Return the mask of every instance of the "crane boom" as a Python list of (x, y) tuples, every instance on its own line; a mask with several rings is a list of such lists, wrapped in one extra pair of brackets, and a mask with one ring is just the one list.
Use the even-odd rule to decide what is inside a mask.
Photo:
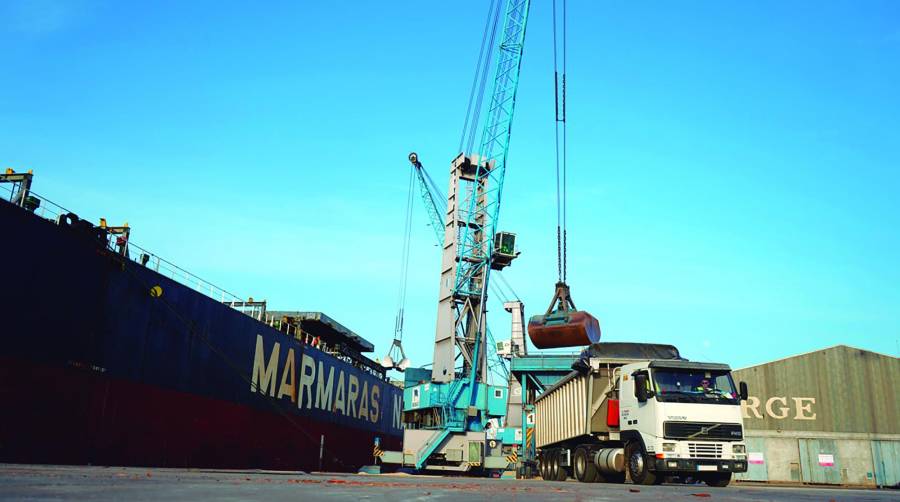
[(439, 209), (438, 205), (435, 199), (435, 195), (428, 181), (426, 181), (426, 173), (416, 153), (409, 153), (409, 159), (412, 164), (417, 179), (421, 197), (428, 214), (430, 224), (435, 234), (439, 246), (444, 242), (444, 219), (441, 214), (447, 209)]

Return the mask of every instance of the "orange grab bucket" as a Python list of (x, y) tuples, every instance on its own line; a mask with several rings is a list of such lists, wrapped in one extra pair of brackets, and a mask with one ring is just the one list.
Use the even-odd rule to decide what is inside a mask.
[(584, 346), (600, 342), (601, 332), (598, 320), (587, 312), (571, 310), (573, 311), (556, 311), (547, 316), (534, 316), (530, 318), (527, 329), (530, 338), (535, 347), (539, 349)]

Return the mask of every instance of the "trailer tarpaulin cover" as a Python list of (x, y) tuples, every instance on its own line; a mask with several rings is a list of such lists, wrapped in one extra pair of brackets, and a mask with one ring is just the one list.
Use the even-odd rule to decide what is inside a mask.
[(572, 369), (582, 372), (589, 370), (589, 359), (594, 358), (626, 359), (643, 360), (684, 360), (676, 347), (672, 345), (662, 344), (618, 342), (602, 342), (589, 345), (581, 353), (579, 359), (572, 364)]

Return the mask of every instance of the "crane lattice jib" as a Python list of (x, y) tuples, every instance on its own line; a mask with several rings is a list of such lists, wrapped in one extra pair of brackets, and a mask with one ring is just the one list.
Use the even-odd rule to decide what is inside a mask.
[(423, 168), (422, 164), (417, 162), (414, 166), (414, 168), (420, 190), (420, 194), (428, 214), (430, 224), (435, 234), (439, 247), (444, 242), (444, 218), (442, 215), (443, 211), (439, 210), (437, 203), (425, 179)]
[[(466, 224), (462, 226), (462, 237), (459, 241), (458, 254), (459, 259), (454, 290), (458, 297), (482, 295), (486, 289), (490, 267), (490, 260), (499, 212), (517, 90), (518, 86), (530, 0), (507, 0), (492, 93), (482, 137), (478, 161), (479, 167), (491, 162), (493, 167), (477, 169), (473, 187), (484, 186), (483, 196), (469, 196), (467, 211), (463, 216)], [(482, 271), (484, 276), (480, 284), (474, 280)], [(486, 238), (478, 238), (479, 232)]]

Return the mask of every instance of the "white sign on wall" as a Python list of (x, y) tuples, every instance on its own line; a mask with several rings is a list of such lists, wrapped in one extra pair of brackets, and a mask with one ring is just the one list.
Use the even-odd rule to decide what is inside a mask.
[(834, 466), (834, 458), (833, 454), (818, 454), (818, 464), (821, 466), (830, 467)]
[(763, 452), (748, 452), (748, 460), (749, 464), (765, 464)]

